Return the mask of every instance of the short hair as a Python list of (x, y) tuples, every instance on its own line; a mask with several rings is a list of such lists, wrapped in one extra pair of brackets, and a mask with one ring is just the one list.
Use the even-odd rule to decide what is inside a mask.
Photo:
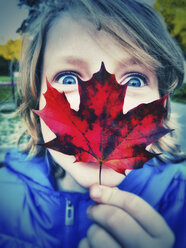
[[(32, 109), (37, 109), (39, 103), (41, 84), (41, 77), (43, 58), (47, 36), (56, 19), (62, 16), (64, 12), (69, 12), (75, 18), (81, 17), (92, 23), (97, 30), (103, 30), (106, 32), (120, 44), (138, 61), (143, 64), (149, 69), (155, 71), (158, 79), (160, 96), (171, 93), (182, 84), (184, 73), (183, 59), (182, 52), (179, 47), (168, 32), (161, 16), (155, 9), (148, 5), (139, 1), (133, 0), (60, 0), (48, 1), (46, 0), (41, 2), (38, 8), (38, 13), (34, 20), (28, 26), (23, 36), (23, 42), (20, 63), (21, 80), (20, 81), (20, 92), (22, 103), (19, 110), (21, 115), (25, 121), (26, 125), (26, 130), (29, 135), (30, 140), (27, 146), (31, 154), (36, 154), (37, 150), (37, 144), (42, 141), (39, 118), (32, 111)], [(182, 154), (175, 143), (173, 132), (163, 137), (154, 143), (151, 149), (154, 152), (161, 153), (160, 158), (167, 161), (177, 161), (183, 158)], [(170, 105), (170, 97), (169, 95), (166, 107), (167, 111), (164, 121), (165, 126), (171, 128)]]

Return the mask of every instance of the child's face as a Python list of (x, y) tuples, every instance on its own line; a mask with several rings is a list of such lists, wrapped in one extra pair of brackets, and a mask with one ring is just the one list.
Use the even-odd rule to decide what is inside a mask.
[[(135, 62), (134, 58), (111, 38), (102, 31), (97, 31), (92, 25), (85, 21), (81, 20), (73, 20), (67, 13), (62, 17), (58, 18), (49, 32), (44, 55), (40, 104), (40, 109), (44, 108), (45, 102), (43, 94), (46, 90), (46, 76), (52, 86), (61, 92), (65, 92), (72, 109), (78, 110), (80, 98), (78, 93), (77, 76), (83, 80), (87, 80), (91, 78), (92, 74), (100, 70), (102, 60), (106, 68), (109, 73), (115, 74), (116, 78), (119, 83), (125, 83), (129, 81), (123, 112), (125, 113), (131, 109), (142, 103), (148, 103), (159, 98), (158, 82), (155, 74), (143, 65)], [(67, 155), (51, 150), (50, 151), (55, 161), (62, 166), (65, 170), (71, 174), (73, 178), (83, 186), (87, 187), (99, 181), (99, 165), (95, 165), (84, 163), (73, 163), (75, 160), (74, 156)], [(124, 176), (103, 165), (102, 174), (102, 184), (114, 186), (118, 184), (123, 180)], [(45, 142), (49, 141), (56, 137), (41, 119), (41, 124), (42, 132)]]

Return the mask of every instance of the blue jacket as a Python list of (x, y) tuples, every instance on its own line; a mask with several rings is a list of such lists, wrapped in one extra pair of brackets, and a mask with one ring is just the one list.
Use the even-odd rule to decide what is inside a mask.
[[(0, 247), (7, 248), (13, 247), (16, 248), (36, 248), (54, 248), (58, 247), (67, 248), (73, 248), (77, 247), (80, 240), (86, 236), (87, 229), (91, 225), (91, 221), (87, 218), (86, 211), (87, 207), (93, 203), (88, 193), (78, 193), (60, 192), (56, 191), (50, 167), (44, 157), (36, 157), (28, 160), (26, 155), (13, 150), (6, 155), (5, 163), (5, 167), (0, 169)], [(176, 236), (176, 248), (186, 248), (186, 164), (164, 164), (153, 158), (140, 169), (131, 171), (128, 175), (118, 187), (123, 190), (129, 191), (138, 195), (144, 199), (158, 211), (165, 219), (170, 227), (174, 232)]]

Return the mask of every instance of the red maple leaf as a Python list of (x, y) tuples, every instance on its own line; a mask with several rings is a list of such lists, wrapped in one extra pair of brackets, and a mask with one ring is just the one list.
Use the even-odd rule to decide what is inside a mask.
[(43, 109), (38, 111), (33, 111), (40, 116), (47, 125), (55, 134), (56, 138), (49, 142), (44, 144), (44, 146), (58, 151), (67, 154), (75, 156), (77, 162), (100, 163), (100, 174), (102, 165), (103, 164), (124, 175), (126, 169), (141, 168), (145, 162), (156, 155), (149, 152), (144, 148), (150, 144), (169, 132), (170, 130), (165, 128), (162, 123), (166, 111), (164, 107), (166, 96), (160, 99), (147, 104), (142, 104), (134, 108), (127, 113), (123, 115), (123, 107), (127, 84), (123, 85), (119, 85), (116, 80), (114, 75), (107, 72), (103, 63), (100, 71), (94, 74), (90, 80), (84, 81), (78, 79), (78, 83), (80, 98), (80, 104), (78, 112), (72, 109), (64, 93), (59, 93), (47, 80), (47, 90), (44, 95), (46, 100), (46, 105)]

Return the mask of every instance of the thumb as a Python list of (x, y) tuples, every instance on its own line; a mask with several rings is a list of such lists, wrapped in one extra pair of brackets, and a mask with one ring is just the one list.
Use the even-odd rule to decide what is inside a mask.
[(90, 187), (90, 197), (95, 201), (101, 203), (107, 204), (111, 204), (116, 201), (114, 199), (116, 196), (118, 191), (119, 191), (117, 187), (111, 187), (95, 184)]
[[(136, 220), (146, 230), (153, 235), (161, 235), (162, 233), (166, 234), (169, 229), (166, 222), (164, 220), (159, 213), (154, 210), (150, 205), (141, 198), (138, 196), (129, 192), (119, 190), (118, 188), (114, 187), (114, 188), (96, 184), (96, 185), (91, 186), (90, 191), (90, 195), (93, 200), (100, 203), (111, 205), (118, 207), (126, 212)], [(153, 221), (153, 226), (152, 223), (152, 219)]]

